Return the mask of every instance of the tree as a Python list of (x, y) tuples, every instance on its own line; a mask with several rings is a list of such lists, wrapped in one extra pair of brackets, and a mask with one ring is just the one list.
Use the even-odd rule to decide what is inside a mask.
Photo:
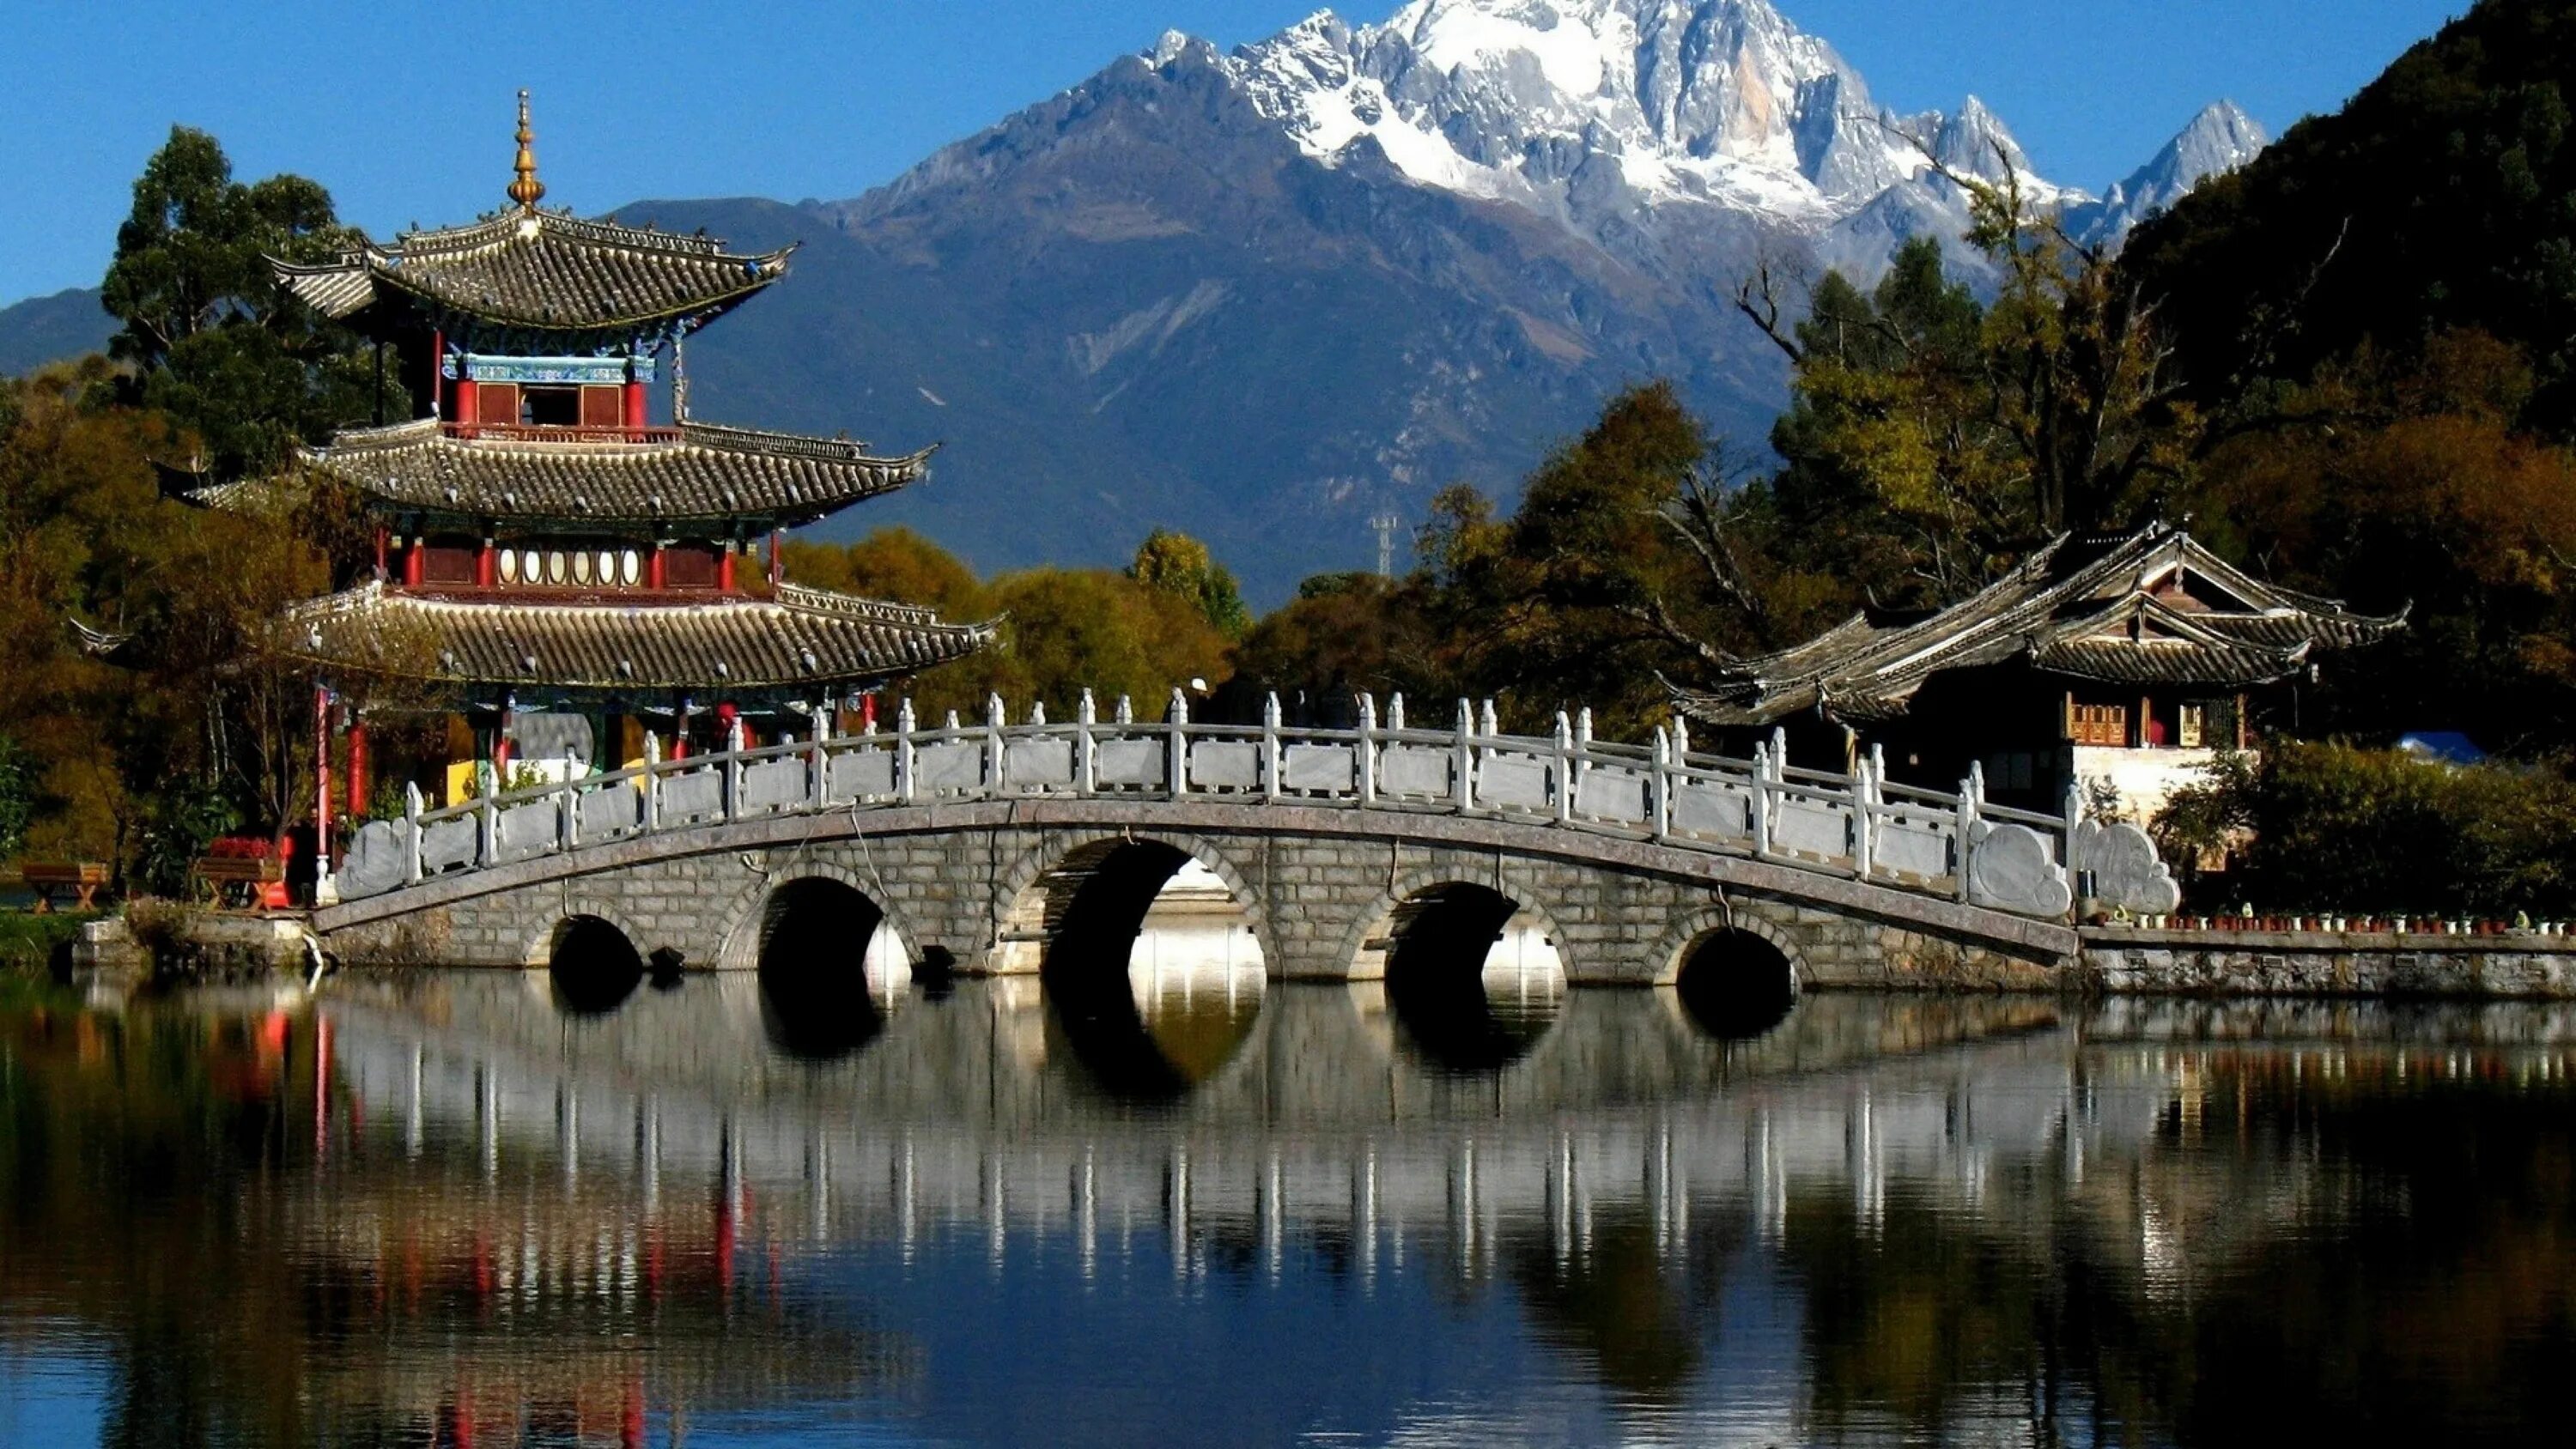
[(10, 736), (0, 734), (0, 860), (15, 857), (25, 849), (28, 829), (35, 819), (39, 788), (36, 763)]
[(385, 399), (359, 336), (323, 318), (277, 283), (269, 258), (311, 263), (355, 247), (360, 234), (338, 222), (330, 196), (318, 183), (288, 174), (241, 184), (214, 136), (177, 126), (134, 184), (132, 213), (118, 231), (116, 253), (102, 286), (102, 305), (124, 325), (110, 343), (110, 355), (134, 368), (128, 399), (162, 411), (197, 439), (204, 469), (220, 479), (259, 473), (280, 463), (294, 442), (322, 442), (335, 427), (372, 419)]
[(1157, 528), (1151, 532), (1138, 549), (1127, 575), (1139, 583), (1189, 601), (1218, 632), (1229, 639), (1241, 639), (1252, 622), (1232, 572), (1215, 562), (1205, 545), (1189, 535)]

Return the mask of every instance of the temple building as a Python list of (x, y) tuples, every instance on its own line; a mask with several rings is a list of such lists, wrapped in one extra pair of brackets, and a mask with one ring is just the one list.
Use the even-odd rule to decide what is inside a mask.
[(1792, 763), (1845, 771), (1870, 746), (1882, 750), (1891, 780), (1949, 790), (1980, 764), (1991, 799), (2053, 812), (2074, 784), (2092, 801), (2144, 823), (2182, 785), (2194, 783), (2217, 752), (2254, 746), (2249, 707), (2308, 673), (2317, 651), (2370, 645), (2403, 627), (2404, 618), (2355, 615), (2339, 603), (2268, 585), (2225, 563), (2184, 533), (2160, 524), (2108, 538), (2061, 537), (1973, 598), (1929, 615), (1862, 614), (1794, 649), (1734, 663), (1707, 689), (1676, 689), (1675, 708), (1750, 747), (1753, 735), (1785, 731)]
[[(344, 700), (330, 728), (347, 731), (345, 801), (363, 813), (368, 803), (366, 720), (347, 701), (404, 697), (444, 722), (446, 760), (409, 762), (453, 797), (473, 787), (479, 762), (553, 776), (636, 761), (651, 731), (670, 753), (715, 745), (739, 722), (756, 741), (810, 729), (823, 713), (862, 710), (871, 690), (987, 646), (992, 628), (944, 622), (927, 610), (798, 587), (781, 576), (780, 535), (924, 479), (931, 450), (878, 457), (864, 443), (700, 423), (689, 416), (683, 339), (783, 278), (793, 249), (739, 256), (714, 239), (594, 221), (543, 208), (524, 91), (509, 208), (470, 225), (368, 243), (320, 265), (274, 264), (287, 289), (370, 338), (420, 416), (337, 435), (328, 446), (300, 450), (289, 478), (203, 489), (198, 502), (253, 508), (285, 486), (336, 485), (374, 532), (374, 567), (343, 591), (296, 606), (284, 623), (284, 645)], [(653, 421), (651, 390), (668, 372), (668, 422)]]

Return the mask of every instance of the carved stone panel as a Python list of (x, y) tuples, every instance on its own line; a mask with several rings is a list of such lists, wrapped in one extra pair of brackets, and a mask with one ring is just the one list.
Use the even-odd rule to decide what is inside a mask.
[(1975, 845), (1970, 864), (1971, 902), (1982, 906), (2040, 918), (2063, 918), (2072, 907), (2072, 893), (2064, 871), (2055, 861), (2052, 843), (2025, 826), (2007, 824), (1989, 827)]
[(1950, 838), (1955, 829), (1955, 819), (1881, 817), (1877, 822), (1872, 851), (1875, 874), (1883, 877), (1910, 876), (1927, 882), (1951, 874)]
[(802, 758), (791, 758), (758, 761), (744, 768), (742, 782), (743, 808), (747, 810), (766, 810), (796, 805), (806, 800), (809, 787), (806, 764)]
[(409, 822), (376, 820), (363, 824), (354, 837), (335, 879), (342, 900), (355, 900), (388, 892), (406, 884), (408, 871), (404, 847), (411, 829)]
[(586, 842), (597, 842), (634, 830), (641, 821), (641, 793), (632, 785), (623, 781), (591, 791), (579, 797), (577, 807), (580, 837)]
[(1381, 794), (1412, 796), (1437, 799), (1449, 797), (1453, 758), (1449, 751), (1427, 747), (1398, 745), (1385, 749), (1381, 756), (1378, 774), (1378, 787)]
[(499, 810), (497, 830), (501, 856), (505, 859), (519, 859), (537, 855), (553, 848), (557, 844), (559, 823), (557, 801), (549, 799), (507, 807)]
[(1156, 788), (1164, 787), (1169, 748), (1162, 740), (1105, 740), (1097, 745), (1095, 759), (1095, 780), (1099, 785)]
[(1193, 788), (1250, 790), (1260, 786), (1260, 747), (1249, 742), (1202, 741), (1192, 744), (1189, 751), (1189, 781)]
[(1322, 791), (1345, 796), (1356, 789), (1356, 757), (1353, 747), (1346, 745), (1300, 745), (1288, 747), (1284, 753), (1283, 771), (1286, 788), (1295, 791)]
[(2168, 915), (2180, 908), (2181, 890), (2150, 837), (2135, 825), (2124, 822), (2105, 824), (2088, 820), (2078, 827), (2072, 855), (2078, 872), (2091, 871), (2094, 897), (2103, 907), (2123, 909), (2141, 915)]
[(919, 789), (927, 791), (975, 789), (983, 784), (983, 747), (979, 744), (952, 743), (922, 747), (915, 751), (915, 767)]
[(1810, 799), (1775, 796), (1770, 833), (1774, 851), (1791, 852), (1827, 860), (1845, 857), (1850, 853), (1848, 810), (1841, 806)]
[(1671, 827), (1678, 833), (1726, 839), (1742, 839), (1750, 837), (1750, 789), (1731, 787), (1714, 781), (1685, 779), (1675, 782), (1671, 804)]
[(703, 770), (669, 778), (663, 782), (660, 812), (664, 823), (679, 823), (720, 815), (723, 807), (723, 776), (715, 770)]
[(832, 756), (827, 760), (827, 787), (831, 798), (836, 802), (892, 796), (895, 789), (895, 754), (891, 749), (873, 748)]
[(479, 847), (479, 823), (475, 818), (468, 817), (435, 822), (423, 826), (423, 872), (431, 874), (474, 865)]
[(1488, 751), (1480, 762), (1478, 769), (1478, 803), (1485, 806), (1537, 810), (1543, 810), (1550, 805), (1549, 777), (1553, 759)]
[(1647, 822), (1649, 814), (1649, 782), (1643, 774), (1623, 768), (1595, 765), (1580, 778), (1577, 796), (1577, 813), (1592, 819), (1620, 823), (1642, 824)]
[(1074, 742), (1066, 739), (1021, 739), (1008, 742), (1005, 747), (1006, 778), (1009, 785), (1016, 788), (1028, 788), (1071, 785), (1074, 780)]

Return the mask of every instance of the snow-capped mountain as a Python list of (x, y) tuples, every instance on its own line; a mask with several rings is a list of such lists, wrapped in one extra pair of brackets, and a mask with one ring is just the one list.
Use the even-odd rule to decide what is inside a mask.
[(1197, 533), (1240, 572), (1256, 602), (1276, 602), (1304, 575), (1373, 561), (1377, 514), (1418, 517), (1437, 488), (1465, 479), (1500, 497), (1622, 385), (1668, 378), (1713, 429), (1758, 448), (1787, 397), (1785, 360), (1732, 306), (1738, 285), (1757, 267), (1875, 277), (1907, 236), (1959, 237), (1964, 200), (1932, 164), (1994, 178), (2010, 170), (2075, 224), (2118, 231), (2260, 141), (2238, 112), (2215, 113), (2103, 201), (2039, 178), (2004, 123), (1972, 98), (1948, 113), (1892, 114), (1833, 48), (1795, 28), (1766, 0), (1414, 0), (1377, 25), (1321, 15), (1231, 54), (1177, 34), (936, 154), (861, 198), (806, 207), (658, 202), (636, 211), (762, 248), (802, 239), (797, 282), (691, 346), (700, 409), (825, 431), (858, 422), (891, 444), (948, 438), (938, 485), (890, 498), (842, 527), (912, 522), (989, 566), (1121, 560), (1156, 525)]
[[(1972, 96), (1955, 114), (1900, 115), (1874, 102), (1862, 77), (1826, 43), (1797, 29), (1768, 0), (1413, 0), (1382, 24), (1353, 26), (1328, 11), (1221, 60), (1259, 107), (1315, 159), (1334, 166), (1366, 146), (1415, 182), (1546, 211), (1635, 262), (1665, 263), (1672, 234), (1696, 227), (1709, 207), (1744, 212), (1820, 238), (1834, 261), (1862, 266), (1888, 242), (1965, 214), (1956, 190), (1938, 178), (1932, 161), (1966, 174), (2000, 179), (2008, 164), (2040, 203), (2081, 205), (2090, 199), (2040, 178), (2005, 125)], [(1167, 34), (1150, 58), (1165, 63), (1196, 43)], [(1830, 235), (1849, 222), (1859, 223), (1849, 239)]]
[(2111, 187), (2099, 202), (2070, 210), (2068, 221), (2085, 236), (2118, 243), (2149, 217), (2168, 208), (2207, 179), (2230, 172), (2252, 161), (2271, 141), (2267, 131), (2232, 101), (2210, 105), (2141, 169)]

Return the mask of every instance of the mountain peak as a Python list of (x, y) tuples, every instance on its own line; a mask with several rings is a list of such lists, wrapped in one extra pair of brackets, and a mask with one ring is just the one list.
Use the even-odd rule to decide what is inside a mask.
[(2147, 218), (2167, 208), (2209, 178), (2240, 168), (2256, 156), (2271, 142), (2267, 130), (2234, 101), (2222, 100), (2204, 108), (2142, 167), (2112, 187), (2093, 214), (2078, 219), (2084, 234), (2116, 245)]

